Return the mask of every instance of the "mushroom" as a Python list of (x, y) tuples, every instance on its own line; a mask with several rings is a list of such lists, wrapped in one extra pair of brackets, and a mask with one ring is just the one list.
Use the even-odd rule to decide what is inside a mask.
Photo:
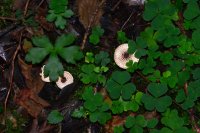
[(128, 51), (128, 44), (126, 43), (124, 44), (122, 44), (118, 46), (115, 50), (114, 55), (114, 60), (117, 65), (121, 68), (123, 69), (127, 69), (126, 63), (130, 61), (131, 59), (133, 62), (137, 62), (140, 60), (134, 56), (136, 55), (134, 54), (129, 54)]
[(64, 71), (64, 73), (63, 77), (59, 77), (58, 81), (56, 83), (59, 88), (62, 89), (66, 86), (73, 83), (73, 76), (69, 73), (70, 72)]
[(45, 65), (43, 65), (43, 67), (41, 69), (42, 72), (40, 73), (41, 79), (45, 82), (50, 82), (50, 78), (48, 77), (44, 77), (44, 69)]

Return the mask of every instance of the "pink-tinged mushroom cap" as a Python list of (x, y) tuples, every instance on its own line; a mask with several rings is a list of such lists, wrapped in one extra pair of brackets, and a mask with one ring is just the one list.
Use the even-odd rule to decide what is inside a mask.
[(128, 44), (126, 43), (127, 44), (122, 44), (118, 46), (115, 50), (114, 55), (114, 60), (117, 65), (121, 68), (123, 69), (127, 69), (126, 63), (130, 61), (131, 60), (134, 62), (138, 62), (139, 60), (140, 59), (136, 58), (134, 54), (128, 54)]
[(74, 81), (73, 77), (69, 72), (65, 71), (64, 70), (64, 74), (63, 77), (59, 77), (58, 81), (56, 83), (59, 88), (62, 89), (66, 86), (73, 83)]
[(43, 65), (43, 67), (41, 69), (41, 74), (40, 72), (41, 79), (45, 82), (50, 82), (50, 78), (48, 77), (44, 77), (44, 69), (45, 65)]

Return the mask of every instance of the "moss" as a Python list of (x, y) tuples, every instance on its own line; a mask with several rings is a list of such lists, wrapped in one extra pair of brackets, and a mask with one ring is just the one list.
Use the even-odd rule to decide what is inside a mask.
[[(0, 16), (5, 17), (10, 17), (12, 13), (12, 8), (13, 0), (1, 0), (0, 3)], [(0, 29), (4, 27), (8, 24), (5, 20), (0, 19)]]

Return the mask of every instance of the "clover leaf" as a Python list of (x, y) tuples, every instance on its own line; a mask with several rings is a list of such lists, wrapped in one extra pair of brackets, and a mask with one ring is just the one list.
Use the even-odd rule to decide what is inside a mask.
[(171, 97), (167, 96), (163, 96), (168, 90), (168, 88), (166, 84), (162, 83), (150, 83), (147, 88), (149, 93), (151, 94), (144, 94), (142, 98), (142, 102), (143, 102), (146, 109), (149, 110), (153, 110), (155, 109), (160, 112), (164, 112), (167, 108), (168, 107), (172, 104), (172, 100)]
[(197, 101), (197, 100), (200, 96), (200, 94), (198, 92), (200, 88), (199, 85), (200, 87), (200, 80), (198, 80), (191, 82), (188, 86), (187, 91), (188, 89), (187, 96), (185, 93), (183, 89), (179, 90), (177, 95), (176, 98), (176, 102), (181, 103), (182, 108), (185, 110), (186, 110), (193, 107), (195, 105), (195, 101)]
[[(179, 130), (183, 128), (186, 128), (184, 127), (183, 127), (185, 123), (184, 120), (185, 119), (178, 116), (178, 111), (176, 110), (170, 110), (166, 111), (163, 115), (163, 116), (161, 120), (162, 124), (163, 124), (173, 130)], [(183, 129), (182, 131), (184, 131)]]
[(200, 13), (199, 5), (198, 5), (197, 1), (191, 0), (192, 1), (188, 2), (187, 7), (183, 15), (185, 19), (186, 18), (188, 20), (190, 20), (198, 16)]
[(89, 88), (85, 88), (85, 90), (82, 96), (83, 98), (84, 101), (85, 99), (84, 107), (90, 111), (93, 112), (100, 106), (103, 104), (103, 97), (102, 95), (98, 93), (94, 94), (93, 89), (92, 87), (87, 87)]
[(111, 120), (111, 114), (107, 112), (105, 112), (109, 109), (109, 105), (105, 102), (103, 100), (103, 96), (99, 93), (95, 93), (95, 95), (92, 87), (87, 87), (84, 92), (82, 96), (83, 98), (83, 100), (85, 100), (84, 104), (84, 108), (88, 110), (89, 112), (89, 116), (90, 114), (89, 118), (91, 122), (99, 122), (101, 124), (105, 124), (110, 118)]
[(81, 80), (84, 84), (95, 83), (100, 82), (98, 83), (105, 84), (106, 80), (105, 75), (104, 77), (101, 73), (97, 73), (95, 72), (96, 68), (95, 65), (91, 64), (85, 64), (81, 66), (81, 69), (82, 73), (80, 73), (79, 78), (80, 76)]
[(156, 63), (153, 58), (149, 57), (145, 60), (146, 59), (141, 59), (138, 65), (138, 68), (141, 69), (142, 69), (142, 73), (145, 75), (149, 74), (154, 72), (154, 68), (156, 65)]
[(154, 36), (154, 30), (150, 27), (149, 27), (145, 29), (146, 30), (141, 33), (141, 37), (145, 40), (145, 42), (147, 45), (149, 50), (154, 51), (158, 50), (159, 46), (157, 44), (156, 40)]
[(102, 51), (99, 52), (99, 53), (95, 55), (95, 62), (96, 64), (100, 64), (102, 66), (106, 66), (109, 62), (110, 64), (110, 60), (108, 52)]
[(126, 120), (125, 125), (126, 128), (130, 128), (130, 132), (135, 133), (143, 133), (143, 128), (146, 127), (147, 123), (147, 122), (144, 117), (145, 116), (139, 115), (135, 117), (129, 116), (128, 116)]
[(100, 41), (100, 37), (104, 34), (104, 28), (103, 30), (100, 26), (96, 26), (92, 28), (92, 33), (89, 37), (89, 42), (93, 44), (93, 45), (97, 45)]
[(139, 58), (146, 55), (147, 54), (147, 50), (145, 49), (147, 46), (146, 42), (144, 41), (142, 37), (137, 37), (136, 40), (136, 42), (135, 42), (131, 40), (128, 42), (128, 52), (129, 54), (133, 54), (134, 53), (137, 58)]
[(75, 64), (77, 60), (80, 60), (83, 56), (83, 55), (78, 46), (68, 46), (71, 45), (75, 40), (75, 39), (74, 35), (70, 34), (66, 35), (63, 35), (57, 38), (54, 46), (53, 44), (52, 44), (48, 38), (49, 37), (44, 36), (38, 37), (33, 37), (32, 40), (33, 43), (36, 47), (31, 48), (28, 52), (25, 58), (27, 62), (32, 62), (33, 64), (40, 63), (49, 55), (49, 58), (47, 63), (45, 67), (44, 68), (44, 72), (45, 76), (49, 76), (51, 81), (55, 81), (59, 78), (58, 77), (63, 75), (64, 69), (62, 64), (59, 59), (59, 56), (64, 59), (67, 63)]
[(122, 43), (126, 43), (128, 41), (128, 37), (127, 39), (125, 32), (121, 31), (118, 31), (117, 34), (117, 40)]
[(125, 130), (123, 126), (115, 126), (114, 129), (114, 133), (123, 133)]
[(130, 74), (128, 72), (124, 71), (116, 71), (112, 73), (111, 77), (108, 81), (106, 85), (106, 88), (109, 94), (112, 99), (119, 99), (119, 98), (121, 95), (124, 100), (129, 100), (134, 92), (135, 92), (136, 88), (134, 84), (129, 82), (128, 82), (131, 78)]
[(47, 118), (48, 122), (48, 123), (53, 124), (57, 124), (61, 122), (64, 118), (64, 116), (57, 110), (52, 110), (49, 114)]
[(149, 2), (145, 4), (145, 10), (143, 16), (144, 20), (149, 21), (156, 17), (158, 14), (162, 14), (168, 16), (172, 19), (176, 20), (177, 18), (176, 14), (176, 10), (172, 4), (171, 4), (170, 0), (150, 0)]

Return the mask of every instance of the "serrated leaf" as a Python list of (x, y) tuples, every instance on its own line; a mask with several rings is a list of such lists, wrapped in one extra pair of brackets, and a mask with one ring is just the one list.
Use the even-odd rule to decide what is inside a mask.
[(47, 63), (44, 68), (44, 74), (45, 76), (49, 76), (50, 80), (53, 81), (57, 81), (57, 80), (60, 75), (61, 77), (64, 71), (63, 65), (61, 63), (56, 55), (51, 54), (49, 58)]
[[(33, 63), (31, 64), (34, 64), (42, 62), (49, 53), (50, 52), (45, 49), (46, 48), (41, 48), (36, 47), (32, 48), (28, 51), (28, 53), (25, 58), (26, 61), (31, 62)], [(40, 54), (37, 54), (38, 53)]]
[(81, 59), (82, 57), (83, 59), (83, 55), (82, 52), (81, 52), (79, 47), (77, 46), (69, 46), (69, 47), (61, 49), (59, 53), (58, 54), (68, 63), (75, 64), (76, 62), (77, 61)]
[(33, 36), (32, 41), (34, 45), (42, 48), (47, 48), (45, 49), (49, 48), (52, 48), (53, 46), (50, 41), (48, 37), (46, 36), (42, 36), (38, 37), (34, 37)]
[(65, 34), (63, 35), (62, 35), (56, 39), (55, 46), (55, 47), (58, 51), (59, 53), (60, 51), (60, 49), (66, 46), (69, 46), (70, 45), (75, 41), (76, 37), (72, 34)]

